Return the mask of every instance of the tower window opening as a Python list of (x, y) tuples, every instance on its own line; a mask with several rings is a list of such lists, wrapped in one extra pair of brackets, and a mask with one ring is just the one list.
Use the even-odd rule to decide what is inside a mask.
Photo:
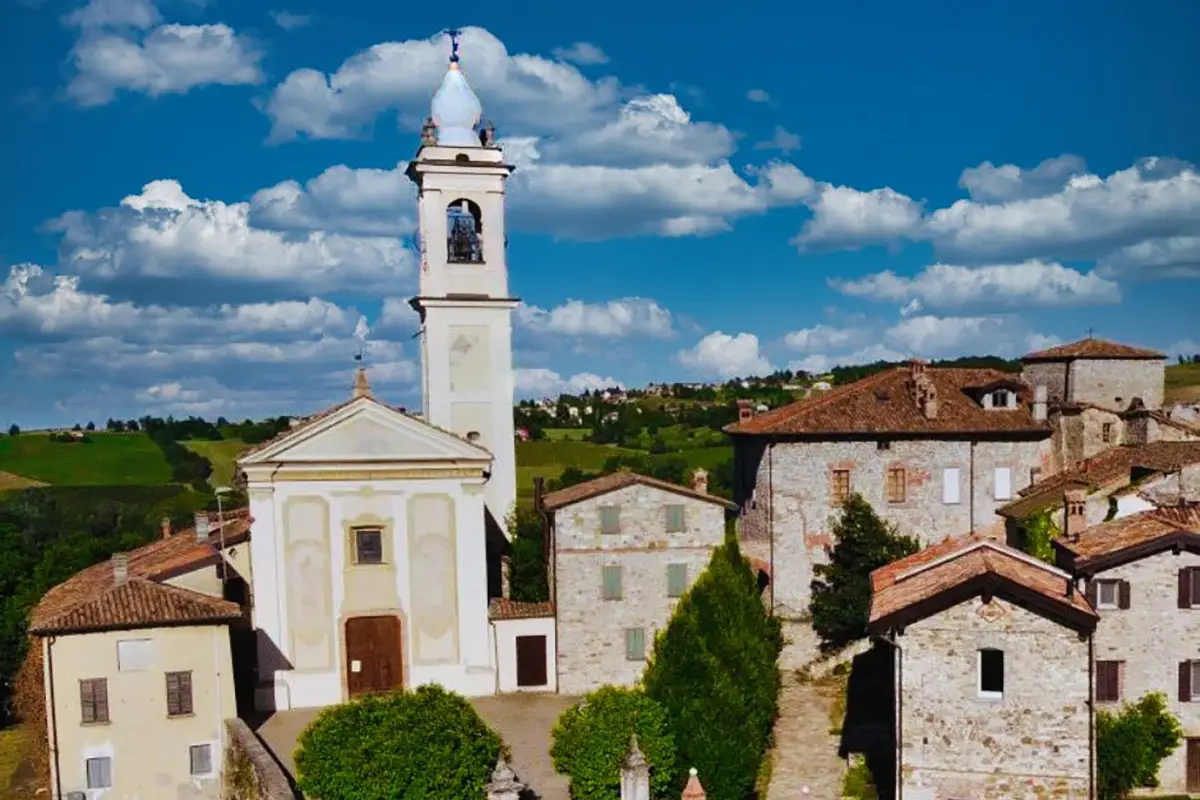
[(480, 207), (475, 203), (465, 198), (452, 202), (447, 209), (447, 250), (449, 263), (483, 263), (482, 223)]

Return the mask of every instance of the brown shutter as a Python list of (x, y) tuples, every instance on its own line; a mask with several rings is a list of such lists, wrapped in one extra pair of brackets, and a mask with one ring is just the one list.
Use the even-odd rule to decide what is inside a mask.
[(1120, 684), (1121, 662), (1113, 662), (1109, 672), (1109, 696), (1114, 702), (1120, 700)]
[(1091, 579), (1087, 579), (1085, 586), (1085, 596), (1089, 603), (1093, 608), (1097, 608), (1097, 595), (1098, 589), (1095, 581)]
[(90, 680), (80, 680), (81, 707), (81, 721), (84, 723), (91, 723), (96, 722), (96, 715), (94, 691), (94, 683)]
[(1192, 698), (1191, 675), (1191, 661), (1179, 662), (1179, 702), (1190, 702)]
[(185, 672), (180, 674), (179, 679), (180, 709), (180, 714), (189, 714), (193, 713), (193, 703), (191, 679), (191, 672)]
[(1129, 582), (1125, 580), (1121, 580), (1118, 584), (1118, 608), (1123, 609), (1130, 609), (1130, 586)]
[(1182, 609), (1190, 608), (1192, 600), (1191, 595), (1191, 568), (1181, 568), (1178, 573), (1178, 607)]

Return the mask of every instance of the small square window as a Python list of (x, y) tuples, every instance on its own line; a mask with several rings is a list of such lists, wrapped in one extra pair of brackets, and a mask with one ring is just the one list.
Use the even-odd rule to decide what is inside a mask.
[(886, 489), (888, 502), (893, 503), (903, 503), (906, 499), (906, 476), (904, 467), (891, 467), (887, 473), (887, 482)]
[(1114, 580), (1097, 581), (1096, 588), (1097, 609), (1115, 609), (1119, 607), (1119, 582)]
[(985, 648), (979, 651), (979, 693), (980, 697), (995, 699), (1002, 697), (1004, 689), (1004, 655), (1002, 650)]
[(668, 505), (666, 508), (666, 529), (668, 533), (679, 533), (685, 531), (685, 509), (683, 505)]
[(151, 669), (154, 663), (154, 648), (152, 639), (129, 639), (117, 641), (118, 670), (123, 671), (143, 671)]
[(616, 534), (620, 532), (620, 506), (605, 506), (600, 508), (601, 526), (601, 532), (604, 534)]
[(687, 591), (688, 577), (688, 564), (669, 564), (667, 568), (667, 587), (668, 597), (673, 598), (681, 597)]
[(97, 758), (87, 758), (86, 763), (86, 777), (88, 789), (97, 789), (112, 788), (112, 766), (110, 757), (99, 757)]
[(211, 775), (213, 771), (212, 762), (212, 748), (211, 744), (202, 744), (189, 746), (190, 768), (190, 774), (194, 776), (202, 776)]
[(355, 554), (355, 563), (363, 565), (383, 564), (383, 531), (379, 528), (355, 528), (354, 532)]
[(602, 600), (618, 600), (622, 599), (622, 567), (619, 565), (605, 565), (602, 569)]
[(851, 474), (849, 469), (834, 469), (832, 472), (832, 484), (831, 491), (833, 503), (842, 504), (849, 500), (851, 492)]
[(626, 652), (626, 659), (630, 661), (641, 661), (645, 659), (645, 636), (644, 629), (640, 628), (630, 628), (625, 630)]

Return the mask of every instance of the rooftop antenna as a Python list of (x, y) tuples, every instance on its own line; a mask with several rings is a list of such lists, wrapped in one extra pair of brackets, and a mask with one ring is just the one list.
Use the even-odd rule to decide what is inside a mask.
[(1092, 327), (1087, 328), (1087, 338), (1092, 340), (1094, 331)]

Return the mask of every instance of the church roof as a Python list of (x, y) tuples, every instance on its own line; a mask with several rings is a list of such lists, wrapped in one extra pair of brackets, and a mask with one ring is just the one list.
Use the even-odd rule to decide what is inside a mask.
[(1102, 339), (1088, 337), (1078, 341), (1053, 347), (1028, 354), (1021, 359), (1025, 362), (1050, 361), (1060, 361), (1082, 359), (1107, 360), (1146, 360), (1165, 359), (1164, 354), (1157, 351), (1123, 344)]

